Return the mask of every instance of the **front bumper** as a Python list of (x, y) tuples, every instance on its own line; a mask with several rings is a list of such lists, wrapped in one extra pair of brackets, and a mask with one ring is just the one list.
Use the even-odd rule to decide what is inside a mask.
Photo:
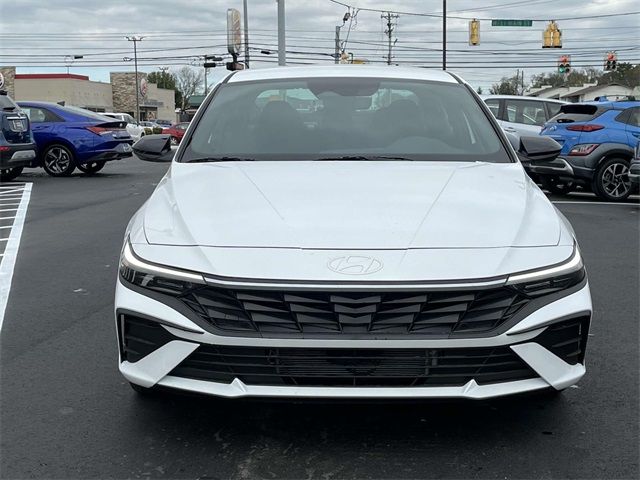
[[(502, 333), (492, 336), (463, 338), (413, 339), (405, 337), (400, 339), (287, 338), (272, 338), (218, 335), (206, 331), (181, 312), (161, 302), (128, 288), (119, 279), (116, 291), (116, 314), (120, 353), (120, 371), (130, 382), (146, 387), (158, 386), (225, 397), (372, 398), (488, 398), (551, 388), (560, 390), (578, 382), (585, 373), (583, 356), (592, 306), (587, 282), (574, 292), (536, 310)], [(235, 377), (226, 374), (224, 381), (215, 381), (189, 374), (189, 366), (208, 358), (216, 365), (228, 361), (253, 355), (256, 350), (268, 350), (273, 357), (290, 355), (294, 352), (304, 352), (322, 349), (331, 354), (367, 355), (375, 351), (394, 352), (405, 360), (408, 351), (417, 352), (431, 360), (441, 354), (447, 355), (485, 351), (500, 352), (521, 363), (521, 370), (528, 370), (530, 375), (514, 375), (511, 381), (483, 381), (465, 377), (462, 384), (424, 386), (387, 386), (271, 384), (243, 370), (254, 366), (250, 361), (235, 366), (234, 372), (246, 372)], [(123, 315), (135, 315), (156, 325), (164, 339), (162, 346), (129, 362), (123, 356)], [(585, 322), (580, 334), (582, 353), (576, 362), (568, 363), (541, 344), (543, 334), (578, 318)], [(276, 366), (270, 361), (258, 366), (269, 369), (269, 375), (282, 374), (281, 368), (288, 369), (286, 375), (294, 375), (291, 370), (299, 365)], [(447, 365), (437, 365), (432, 362), (425, 371), (442, 372)], [(312, 355), (303, 361), (313, 363), (319, 358)], [(219, 363), (216, 355), (222, 355), (223, 361)], [(310, 363), (300, 363), (303, 369)], [(461, 366), (454, 361), (453, 368)]]

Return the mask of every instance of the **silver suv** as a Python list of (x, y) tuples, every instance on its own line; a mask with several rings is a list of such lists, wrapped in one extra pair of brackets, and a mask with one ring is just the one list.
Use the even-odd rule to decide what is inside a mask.
[(487, 95), (482, 97), (484, 101), (492, 112), (505, 132), (513, 134), (519, 137), (523, 136), (538, 135), (544, 123), (560, 112), (560, 107), (566, 103), (558, 100), (548, 99), (542, 99), (534, 97), (517, 96), (507, 95)]

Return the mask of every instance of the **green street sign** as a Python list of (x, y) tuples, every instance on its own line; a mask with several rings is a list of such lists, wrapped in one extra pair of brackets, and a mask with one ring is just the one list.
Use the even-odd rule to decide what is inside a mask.
[(506, 19), (508, 20), (501, 19), (503, 20), (492, 20), (491, 25), (494, 26), (505, 26), (526, 27), (531, 27), (533, 22), (532, 20), (512, 20)]

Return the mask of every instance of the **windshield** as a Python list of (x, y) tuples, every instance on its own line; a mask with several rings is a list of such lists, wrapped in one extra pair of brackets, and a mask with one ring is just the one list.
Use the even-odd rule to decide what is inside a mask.
[(315, 78), (234, 83), (222, 84), (200, 120), (180, 162), (222, 159), (281, 160), (417, 160), (507, 162), (511, 161), (493, 127), (478, 103), (463, 85), (422, 81), (388, 80), (369, 78)]

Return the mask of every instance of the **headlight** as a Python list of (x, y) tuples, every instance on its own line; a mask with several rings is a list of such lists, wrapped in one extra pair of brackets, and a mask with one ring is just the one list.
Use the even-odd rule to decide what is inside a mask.
[(568, 288), (581, 282), (584, 278), (586, 274), (581, 256), (576, 245), (572, 254), (566, 261), (559, 264), (543, 268), (510, 275), (507, 280), (506, 284), (512, 286), (522, 293), (531, 296), (538, 296), (543, 295)]
[(174, 295), (178, 295), (198, 286), (206, 283), (202, 275), (196, 273), (175, 269), (145, 261), (135, 255), (128, 240), (123, 249), (120, 260), (119, 272), (122, 279), (135, 285), (163, 293)]

